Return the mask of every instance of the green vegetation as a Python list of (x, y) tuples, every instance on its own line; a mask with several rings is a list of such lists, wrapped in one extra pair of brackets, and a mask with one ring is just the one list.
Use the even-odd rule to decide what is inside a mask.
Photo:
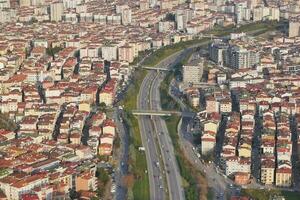
[(98, 177), (98, 181), (97, 196), (98, 198), (103, 197), (105, 190), (106, 187), (110, 179), (110, 178), (107, 171), (103, 168), (97, 168), (96, 175), (97, 179)]
[(212, 188), (210, 188), (208, 189), (207, 200), (213, 200), (214, 198), (214, 192)]
[(46, 50), (47, 55), (54, 57), (55, 53), (56, 54), (64, 48), (58, 47), (53, 47), (55, 48), (50, 47), (49, 46)]
[(207, 154), (203, 155), (202, 154), (202, 159), (203, 159), (205, 163), (213, 162), (215, 158), (214, 157), (214, 151), (211, 151), (207, 152)]
[(104, 112), (106, 113), (107, 109), (107, 107), (105, 103), (103, 102), (101, 102), (97, 108), (99, 111)]
[(175, 14), (171, 13), (167, 13), (165, 20), (168, 21), (175, 21)]
[(129, 162), (130, 168), (130, 172), (133, 173), (135, 180), (132, 190), (133, 194), (133, 198), (138, 200), (141, 199), (150, 199), (149, 187), (149, 180), (147, 172), (146, 174), (147, 167), (147, 163), (145, 154), (143, 151), (139, 151), (138, 148), (142, 146), (142, 143), (139, 128), (137, 119), (130, 113), (128, 112), (127, 111), (126, 122), (128, 122), (128, 126), (127, 126), (130, 130), (130, 154), (129, 152), (130, 157)]
[(121, 144), (120, 138), (118, 134), (117, 134), (115, 139), (114, 140), (113, 145), (115, 149), (119, 149)]
[(110, 178), (107, 172), (107, 171), (102, 168), (98, 168), (96, 172), (96, 176), (98, 179), (100, 181), (105, 184), (107, 184)]
[(275, 196), (281, 196), (285, 197), (286, 200), (298, 200), (300, 195), (300, 193), (298, 192), (283, 191), (277, 190), (267, 190), (269, 191), (257, 189), (242, 189), (242, 191), (241, 191), (243, 195), (249, 196), (254, 199), (257, 200), (268, 200)]
[(132, 79), (133, 85), (131, 85), (128, 91), (127, 91), (125, 96), (121, 103), (123, 105), (124, 105), (125, 110), (130, 111), (133, 109), (136, 109), (137, 95), (139, 92), (140, 86), (143, 80), (147, 73), (147, 71), (146, 70), (138, 69), (134, 72), (133, 81)]
[(162, 60), (178, 52), (187, 48), (192, 45), (203, 42), (208, 41), (210, 40), (208, 39), (193, 39), (195, 40), (184, 41), (174, 44), (165, 46), (160, 48), (151, 54), (153, 55), (151, 56), (146, 59), (145, 60), (143, 64), (147, 66), (154, 66), (160, 62)]
[(198, 170), (194, 168), (190, 162), (185, 158), (184, 153), (181, 149), (179, 143), (179, 137), (177, 131), (177, 126), (180, 119), (180, 117), (176, 116), (172, 116), (167, 119), (166, 120), (167, 127), (174, 146), (175, 154), (181, 175), (183, 179), (183, 185), (185, 193), (185, 196), (187, 200), (192, 200), (205, 199), (207, 195), (207, 185), (206, 181), (204, 177)]
[(179, 105), (174, 101), (173, 101), (172, 97), (168, 95), (169, 85), (171, 81), (173, 78), (173, 74), (171, 73), (169, 73), (166, 77), (164, 81), (161, 83), (160, 88), (161, 105), (164, 110), (170, 110), (174, 109), (176, 110), (180, 109)]
[(7, 168), (1, 168), (0, 171), (0, 176), (1, 178), (13, 172), (11, 171), (13, 170), (11, 170)]
[(128, 188), (129, 190), (129, 197), (132, 191), (133, 199), (146, 199), (144, 200), (150, 199), (149, 182), (148, 174), (146, 173), (147, 167), (146, 157), (144, 152), (137, 149), (142, 146), (142, 143), (137, 119), (132, 115), (131, 111), (136, 108), (137, 99), (137, 95), (139, 92), (140, 86), (143, 80), (147, 73), (145, 70), (137, 69), (134, 76), (133, 85), (129, 88), (123, 101), (121, 102), (124, 106), (125, 114), (126, 112), (125, 121), (126, 125), (130, 132), (130, 147), (129, 152), (130, 150), (129, 156), (130, 154), (129, 163), (129, 172), (133, 174), (134, 178), (134, 183), (132, 188)]
[(131, 65), (135, 65), (139, 63), (143, 58), (151, 52), (151, 50), (145, 50), (147, 51), (142, 51), (138, 53), (138, 56), (134, 58), (134, 60), (131, 64)]
[(8, 116), (8, 115), (1, 113), (0, 114), (0, 129), (11, 130), (9, 131), (14, 131), (18, 128), (17, 127), (16, 123), (11, 120)]
[(168, 73), (164, 80), (161, 84), (160, 86), (161, 102), (162, 108), (166, 110), (179, 110), (180, 108), (180, 106), (175, 102), (171, 96), (167, 95), (168, 94), (169, 86), (171, 82), (174, 77), (180, 77), (182, 76), (181, 69), (182, 71), (182, 66), (188, 63), (189, 59), (192, 55), (194, 51), (190, 51), (182, 61), (173, 67), (174, 71), (173, 73)]
[(259, 22), (243, 25), (239, 27), (229, 26), (225, 27), (217, 26), (213, 29), (211, 30), (206, 32), (206, 34), (212, 34), (216, 36), (222, 36), (227, 35), (234, 32), (246, 32), (250, 33), (253, 32), (253, 35), (257, 35), (270, 31), (276, 30), (282, 28), (283, 24), (282, 22), (270, 21), (266, 21), (264, 22)]
[(300, 194), (300, 192), (294, 192), (286, 191), (282, 191), (281, 194), (283, 196), (287, 199), (285, 200), (299, 200)]
[[(173, 116), (165, 118), (166, 124), (174, 147), (175, 153), (179, 168), (183, 181), (182, 180), (185, 193), (186, 200), (192, 200), (205, 199), (207, 195), (207, 184), (205, 179), (203, 175), (196, 169), (192, 165), (185, 157), (183, 152), (180, 147), (179, 141), (179, 137), (177, 132), (177, 128), (180, 118), (179, 116)], [(168, 74), (165, 79), (161, 84), (160, 89), (160, 93), (162, 108), (166, 110), (169, 109), (179, 109), (179, 105), (168, 95), (168, 89), (171, 81), (174, 77), (176, 70), (180, 68), (183, 62), (187, 62), (186, 58), (182, 62), (175, 66), (175, 72)]]

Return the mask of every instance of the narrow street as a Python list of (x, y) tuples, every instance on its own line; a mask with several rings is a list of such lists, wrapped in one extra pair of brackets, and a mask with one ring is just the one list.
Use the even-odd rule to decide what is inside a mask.
[(115, 176), (116, 192), (114, 196), (114, 200), (122, 200), (127, 198), (127, 189), (123, 184), (123, 179), (128, 173), (128, 168), (129, 148), (129, 137), (128, 128), (127, 126), (122, 119), (123, 114), (123, 110), (116, 108), (113, 114), (113, 118), (117, 126), (117, 128), (120, 140), (120, 147), (119, 151), (115, 160), (118, 160), (118, 166), (115, 172)]
[(261, 141), (262, 119), (259, 115), (257, 110), (257, 112), (255, 116), (255, 126), (253, 134), (252, 145), (252, 153), (251, 157), (252, 161), (252, 174), (255, 179), (258, 180), (260, 179), (260, 156), (260, 145)]
[(299, 168), (299, 164), (298, 149), (297, 140), (298, 142), (297, 124), (296, 118), (294, 116), (290, 118), (290, 128), (292, 135), (292, 139), (291, 137), (292, 143), (292, 147), (293, 145), (292, 152), (292, 156), (291, 161), (292, 159), (292, 168), (293, 170), (292, 174), (293, 179), (292, 181), (294, 188), (299, 188), (300, 183)]

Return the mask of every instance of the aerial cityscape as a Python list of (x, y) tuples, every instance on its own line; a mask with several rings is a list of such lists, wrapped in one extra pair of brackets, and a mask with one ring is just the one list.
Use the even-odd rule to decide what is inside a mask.
[(213, 200), (300, 200), (300, 0), (0, 0), (0, 200)]

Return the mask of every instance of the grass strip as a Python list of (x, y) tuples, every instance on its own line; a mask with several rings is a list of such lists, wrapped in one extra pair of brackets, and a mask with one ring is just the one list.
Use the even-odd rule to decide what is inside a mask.
[(241, 191), (242, 195), (249, 196), (254, 199), (259, 200), (269, 200), (275, 198), (273, 197), (278, 197), (280, 196), (285, 197), (286, 200), (299, 200), (300, 194), (300, 192), (284, 191), (282, 191), (274, 189), (269, 190), (253, 189), (242, 189)]
[(133, 83), (130, 87), (121, 103), (123, 104), (125, 113), (126, 113), (125, 120), (125, 125), (129, 130), (130, 134), (129, 145), (130, 143), (129, 152), (129, 173), (132, 173), (134, 177), (134, 183), (132, 188), (128, 188), (129, 190), (128, 195), (128, 199), (134, 199), (138, 200), (143, 199), (147, 200), (150, 199), (150, 193), (149, 178), (147, 173), (145, 173), (147, 169), (147, 165), (146, 156), (144, 152), (137, 149), (142, 146), (142, 142), (140, 132), (138, 124), (138, 120), (133, 115), (131, 112), (132, 110), (136, 109), (136, 103), (137, 99), (135, 95), (139, 93), (140, 86), (143, 80), (147, 73), (145, 70), (137, 69), (134, 73)]

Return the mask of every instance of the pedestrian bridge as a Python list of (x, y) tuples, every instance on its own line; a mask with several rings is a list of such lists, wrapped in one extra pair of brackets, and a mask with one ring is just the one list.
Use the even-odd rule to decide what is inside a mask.
[(155, 110), (133, 110), (132, 113), (133, 115), (142, 116), (165, 116), (178, 115), (183, 117), (187, 117), (191, 118), (195, 116), (196, 114), (197, 113), (189, 112), (172, 111)]

